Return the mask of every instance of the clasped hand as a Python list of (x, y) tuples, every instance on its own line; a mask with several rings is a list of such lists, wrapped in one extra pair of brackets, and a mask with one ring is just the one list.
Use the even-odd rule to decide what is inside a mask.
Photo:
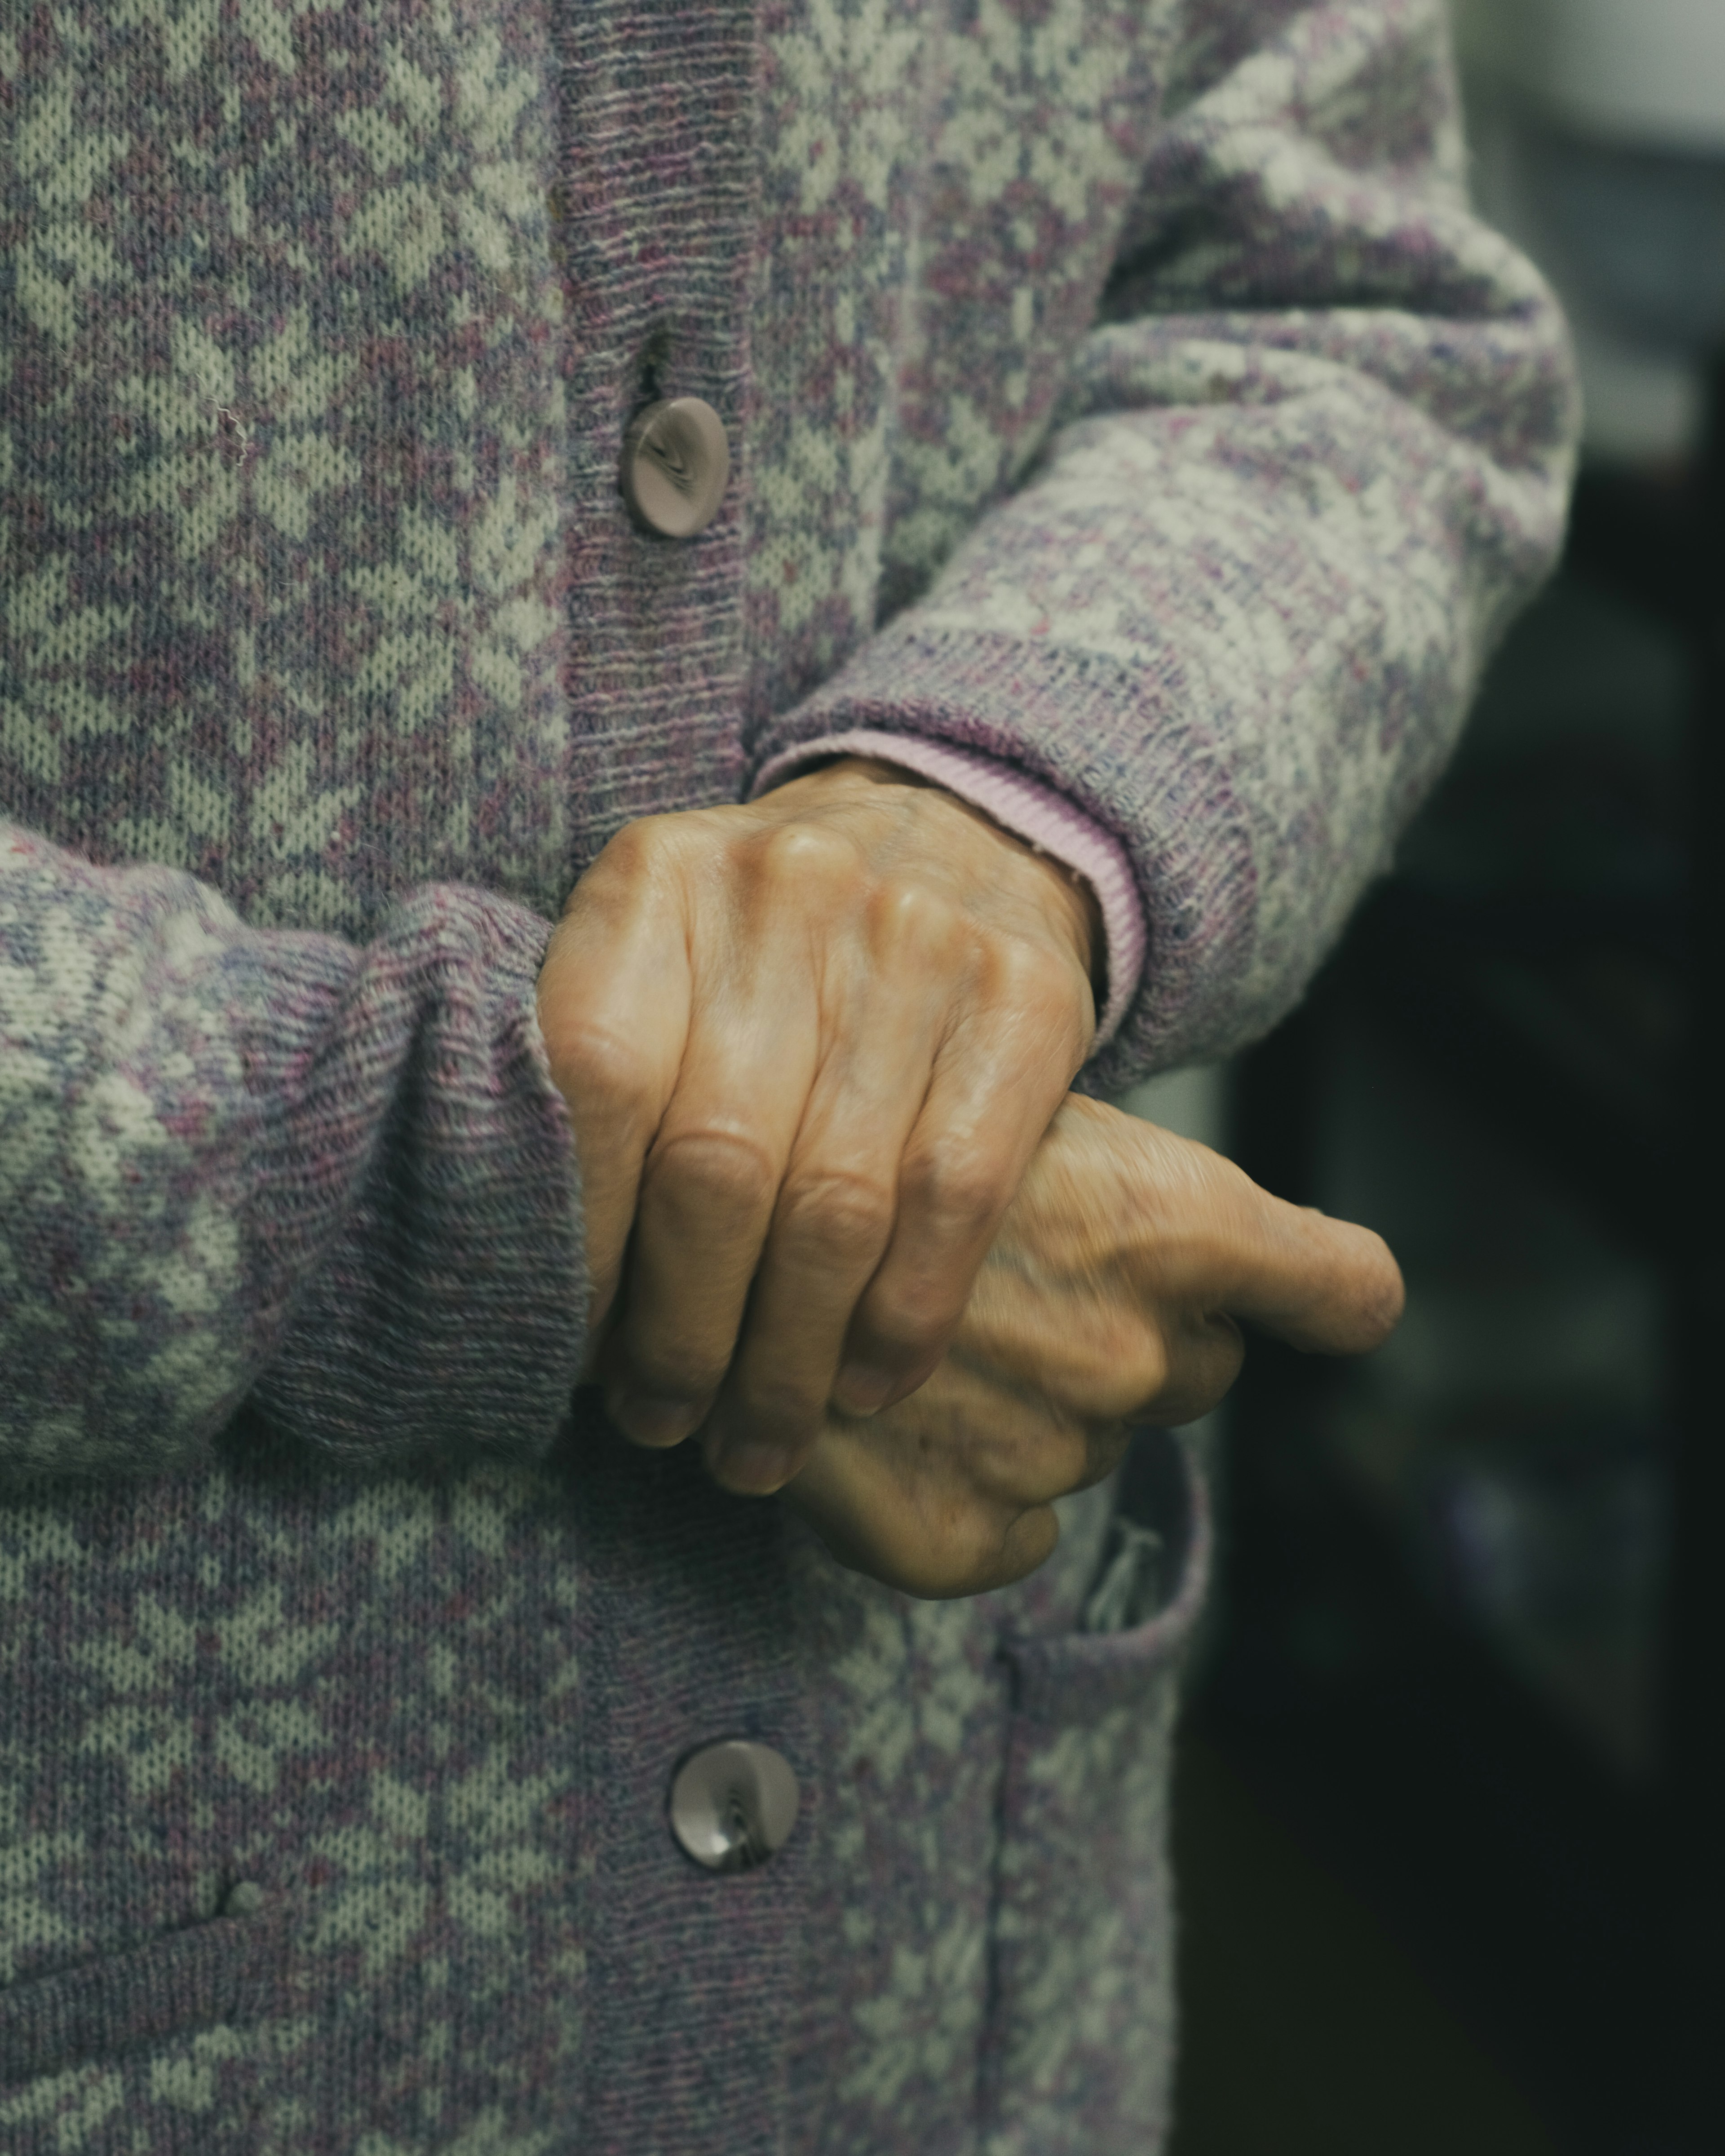
[(1208, 1412), (1231, 1386), (1242, 1360), (1241, 1319), (1307, 1351), (1347, 1354), (1376, 1346), (1401, 1313), (1401, 1278), (1385, 1246), (1371, 1231), (1278, 1201), (1210, 1150), (1096, 1101), (1071, 1095), (1062, 1104), (989, 1250), (947, 1356), (921, 1389), (870, 1421), (833, 1411), (806, 1465), (783, 1494), (845, 1563), (927, 1598), (973, 1594), (1010, 1584), (1041, 1564), (1059, 1539), (1053, 1500), (1099, 1481), (1117, 1464), (1135, 1424), (1180, 1424)]
[(911, 1391), (937, 1365), (1004, 1210), (1091, 1040), (1091, 901), (1061, 871), (942, 792), (852, 759), (787, 784), (757, 803), (644, 819), (624, 829), (578, 883), (542, 969), (539, 1009), (553, 1074), (570, 1106), (581, 1170), (596, 1333), (613, 1311), (601, 1365), (614, 1419), (639, 1443), (675, 1445), (700, 1428), (719, 1479), (737, 1491), (770, 1491), (790, 1480), (821, 1431), (829, 1402), (867, 1414)]
[(1023, 1575), (1045, 1558), (1057, 1533), (1050, 1501), (1109, 1471), (1130, 1419), (1178, 1421), (1202, 1412), (1231, 1383), (1240, 1352), (1234, 1317), (1252, 1317), (1304, 1345), (1346, 1351), (1373, 1344), (1399, 1311), (1399, 1276), (1377, 1237), (1274, 1201), (1217, 1156), (1066, 1092), (1093, 1037), (1094, 901), (1060, 869), (960, 802), (887, 767), (847, 759), (747, 804), (645, 819), (624, 829), (578, 883), (542, 969), (538, 1005), (553, 1075), (569, 1106), (581, 1170), (598, 1363), (614, 1419), (639, 1444), (672, 1445), (697, 1432), (715, 1477), (740, 1492), (782, 1489), (844, 1560), (917, 1594), (966, 1594)]

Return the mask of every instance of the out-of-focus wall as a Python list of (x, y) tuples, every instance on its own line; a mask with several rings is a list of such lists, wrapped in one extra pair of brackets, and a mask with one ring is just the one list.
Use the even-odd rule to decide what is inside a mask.
[(1163, 1072), (1122, 1097), (1117, 1105), (1132, 1114), (1218, 1151), (1226, 1151), (1225, 1066), (1218, 1065)]
[(1580, 132), (1641, 147), (1725, 152), (1725, 7), (1720, 0), (1453, 0), (1460, 48), (1467, 67), (1511, 84)]
[(1605, 463), (1680, 467), (1696, 450), (1702, 428), (1706, 362), (1725, 342), (1725, 0), (1451, 0), (1468, 98), (1476, 196), (1482, 213), (1529, 251), (1559, 289), (1574, 326), (1587, 406), (1589, 451)]

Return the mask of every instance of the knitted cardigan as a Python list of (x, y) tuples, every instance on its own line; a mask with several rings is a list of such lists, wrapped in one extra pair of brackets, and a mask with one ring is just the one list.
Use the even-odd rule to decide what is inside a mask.
[[(8, 0), (0, 17), (0, 2147), (350, 2156), (1146, 2151), (1168, 2104), (1170, 1923), (1162, 1830), (1173, 1666), (1203, 1585), (1203, 1498), (1151, 1444), (1135, 1472), (1172, 1568), (1124, 1630), (1083, 1629), (1112, 1535), (1106, 1492), (1070, 1504), (1061, 1552), (1024, 1588), (962, 1605), (917, 1605), (842, 1573), (771, 1506), (722, 1496), (689, 1458), (634, 1454), (575, 1387), (584, 1354), (583, 1243), (568, 1130), (532, 1017), (547, 927), (584, 865), (632, 817), (736, 798), (860, 733), (1029, 820), (1106, 882), (1119, 1028), (1084, 1081), (1097, 1091), (1249, 1040), (1288, 1008), (1444, 759), (1485, 656), (1556, 550), (1576, 414), (1560, 325), (1534, 273), (1469, 214), (1440, 0)], [(738, 1733), (775, 1744), (803, 1791), (797, 1833), (758, 1872), (698, 1873), (665, 1829), (668, 1776), (692, 1745)], [(638, 531), (616, 492), (622, 434), (644, 399), (691, 393), (721, 414), (735, 475), (716, 522), (685, 545)]]

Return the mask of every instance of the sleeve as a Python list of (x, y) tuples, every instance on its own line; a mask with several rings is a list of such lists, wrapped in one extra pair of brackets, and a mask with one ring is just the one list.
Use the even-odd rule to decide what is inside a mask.
[(1085, 1082), (1112, 1091), (1158, 1068), (1221, 1055), (1266, 1030), (1291, 1007), (1446, 758), (1493, 644), (1556, 560), (1572, 474), (1579, 405), (1562, 318), (1535, 270), (1470, 212), (1448, 28), (1441, 0), (1221, 1), (1195, 6), (1097, 318), (1077, 352), (1043, 447), (1019, 485), (987, 510), (922, 597), (896, 616), (817, 692), (762, 731), (758, 763), (860, 729), (973, 751), (1054, 788), (1126, 850), (1148, 942), (1132, 1005)]
[(550, 930), (536, 915), (472, 890), (430, 886), (403, 901), (363, 949), (320, 934), (253, 932), (210, 889), (166, 868), (98, 869), (16, 826), (0, 822), (0, 1474), (157, 1472), (195, 1466), (242, 1402), (269, 1427), (358, 1461), (413, 1450), (531, 1452), (550, 1442), (564, 1419), (584, 1351), (585, 1284), (570, 1129), (547, 1068), (534, 1011), (536, 976)]

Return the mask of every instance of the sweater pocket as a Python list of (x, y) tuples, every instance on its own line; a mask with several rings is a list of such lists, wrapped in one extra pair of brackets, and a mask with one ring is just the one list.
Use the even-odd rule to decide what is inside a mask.
[(12, 2156), (255, 2156), (261, 2145), (261, 2045), (250, 2026), (269, 2010), (278, 1993), (287, 1912), (280, 1901), (254, 1901), (255, 1890), (237, 1889), (224, 1915), (140, 1946), (0, 1989), (0, 2145)]
[(1126, 1473), (1110, 1550), (1078, 1632), (1008, 1642), (1012, 1681), (993, 1933), (991, 2001), (981, 2081), (982, 2156), (1153, 2156), (1168, 2128), (1173, 2011), (1173, 1907), (1167, 1847), (1168, 1796), (1180, 1662), (1206, 1591), (1211, 1541), (1206, 1491), (1180, 1440), (1166, 1431), (1141, 1433)]

